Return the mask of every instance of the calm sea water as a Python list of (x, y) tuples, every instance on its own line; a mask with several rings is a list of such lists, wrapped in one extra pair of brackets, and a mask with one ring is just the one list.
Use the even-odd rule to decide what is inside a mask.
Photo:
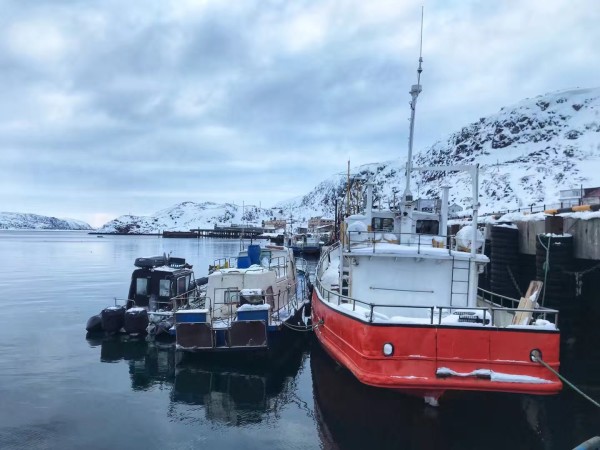
[[(98, 237), (80, 232), (34, 232), (0, 231), (0, 449), (141, 448), (156, 449), (320, 449), (567, 449), (600, 432), (600, 412), (566, 388), (561, 395), (547, 398), (501, 394), (466, 393), (448, 395), (437, 409), (425, 406), (421, 400), (361, 385), (346, 371), (335, 365), (311, 339), (302, 340), (280, 361), (268, 366), (236, 367), (207, 364), (197, 360), (176, 365), (172, 348), (137, 340), (85, 339), (86, 320), (113, 302), (113, 297), (126, 297), (134, 258), (172, 252), (193, 264), (197, 278), (206, 275), (208, 264), (218, 257), (234, 254), (240, 246), (238, 241), (210, 239), (196, 240), (117, 236)], [(578, 358), (569, 354), (563, 370), (594, 397), (600, 398), (600, 364), (585, 351)]]

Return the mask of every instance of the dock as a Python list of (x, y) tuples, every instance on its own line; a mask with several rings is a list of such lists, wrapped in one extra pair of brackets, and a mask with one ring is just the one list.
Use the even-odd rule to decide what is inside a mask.
[(192, 229), (188, 231), (163, 231), (162, 236), (164, 238), (202, 238), (206, 237), (215, 238), (226, 238), (237, 239), (241, 238), (250, 239), (255, 239), (265, 232), (265, 229), (261, 227), (248, 227), (234, 226), (224, 227), (216, 226), (213, 228), (199, 229)]

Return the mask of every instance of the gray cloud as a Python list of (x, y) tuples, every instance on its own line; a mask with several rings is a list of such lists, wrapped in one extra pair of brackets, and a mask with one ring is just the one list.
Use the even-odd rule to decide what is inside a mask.
[[(416, 79), (420, 2), (253, 1), (229, 2), (179, 0), (170, 2), (4, 1), (0, 18), (0, 185), (3, 192), (0, 209), (90, 219), (126, 213), (147, 214), (180, 201), (230, 201), (268, 204), (304, 193), (330, 174), (344, 170), (348, 157), (354, 165), (404, 156), (408, 131), (408, 91)], [(593, 0), (504, 2), (434, 0), (426, 3), (425, 19), (423, 91), (418, 108), (416, 147), (421, 149), (459, 127), (521, 99), (567, 87), (597, 85), (600, 12)]]

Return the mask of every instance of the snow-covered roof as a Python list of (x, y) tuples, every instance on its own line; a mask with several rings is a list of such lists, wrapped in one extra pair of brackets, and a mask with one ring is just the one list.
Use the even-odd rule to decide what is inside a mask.
[(261, 310), (266, 311), (270, 310), (271, 306), (271, 305), (267, 304), (255, 305), (247, 304), (247, 303), (237, 308), (238, 313), (239, 312), (248, 311), (259, 311)]
[(264, 293), (263, 289), (242, 289), (241, 288), (240, 293), (242, 296), (260, 296), (264, 294)]

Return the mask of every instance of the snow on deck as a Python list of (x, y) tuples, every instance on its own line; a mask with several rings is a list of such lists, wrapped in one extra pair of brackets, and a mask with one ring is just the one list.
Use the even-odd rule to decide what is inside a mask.
[[(432, 247), (423, 245), (419, 246), (417, 244), (411, 245), (396, 244), (384, 242), (379, 243), (375, 243), (352, 246), (350, 249), (350, 253), (358, 255), (387, 254), (397, 256), (419, 256), (432, 257), (442, 259), (450, 259), (453, 257), (457, 259), (470, 259), (471, 253)], [(482, 254), (476, 254), (476, 262), (489, 262), (489, 258)]]
[(165, 265), (161, 266), (159, 266), (152, 269), (153, 270), (155, 271), (168, 272), (172, 273), (177, 271), (181, 270), (181, 267), (177, 268), (172, 267)]
[(259, 265), (255, 264), (245, 268), (223, 268), (216, 270), (209, 275), (213, 276), (219, 273), (219, 275), (232, 273), (233, 274), (237, 274), (241, 273), (246, 274), (259, 274), (264, 273), (269, 271), (268, 269)]
[(441, 376), (473, 377), (483, 377), (488, 378), (492, 381), (511, 383), (520, 383), (543, 384), (553, 383), (552, 381), (536, 377), (523, 375), (502, 373), (487, 369), (478, 369), (467, 373), (461, 372), (457, 372), (451, 369), (445, 367), (437, 368), (436, 375)]
[(240, 295), (245, 296), (258, 296), (263, 295), (263, 289), (257, 288), (247, 288), (245, 289), (241, 289), (240, 291)]
[(237, 308), (238, 313), (239, 312), (248, 311), (258, 311), (265, 310), (267, 311), (271, 309), (271, 305), (267, 304), (252, 305), (247, 303)]
[(334, 258), (336, 259), (332, 260), (326, 271), (323, 274), (321, 278), (321, 283), (328, 287), (330, 290), (332, 285), (338, 284), (339, 278), (339, 258)]

